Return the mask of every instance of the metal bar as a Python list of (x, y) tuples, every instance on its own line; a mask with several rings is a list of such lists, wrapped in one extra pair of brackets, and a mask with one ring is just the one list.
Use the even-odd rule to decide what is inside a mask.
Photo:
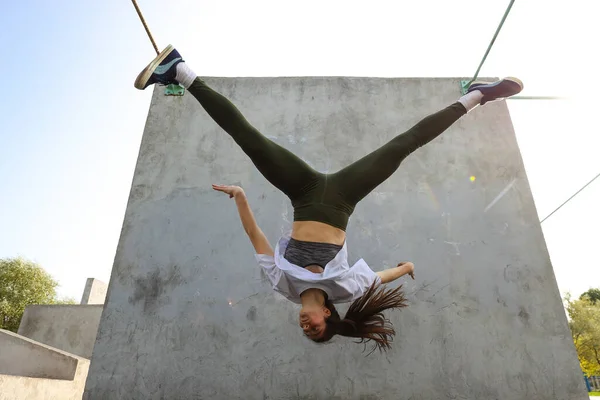
[(473, 82), (477, 78), (482, 67), (500, 31), (513, 5), (515, 1), (516, 0), (511, 0), (509, 5), (499, 25), (491, 42), (490, 43), (484, 56), (474, 76), (469, 83), (469, 84)]
[(554, 96), (513, 96), (506, 99), (507, 100), (566, 100), (567, 98), (568, 97)]
[(600, 177), (600, 173), (597, 175), (573, 195), (547, 216), (539, 222), (542, 223), (556, 212), (566, 204), (578, 194), (582, 191), (588, 186), (595, 180)]
[(591, 386), (586, 375), (584, 375), (584, 378), (588, 393), (589, 392), (593, 391), (592, 390)]
[(149, 29), (140, 9), (137, 4), (136, 0), (132, 0), (132, 2), (142, 23), (155, 50), (158, 56), (159, 52), (160, 53), (156, 44)]

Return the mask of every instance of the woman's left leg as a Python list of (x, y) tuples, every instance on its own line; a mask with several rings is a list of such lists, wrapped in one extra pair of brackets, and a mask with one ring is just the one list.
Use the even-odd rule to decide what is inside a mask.
[(501, 98), (507, 98), (520, 92), (523, 87), (522, 82), (515, 78), (507, 78), (493, 83), (473, 83), (467, 94), (461, 97), (458, 101), (442, 110), (426, 117), (409, 130), (397, 136), (382, 147), (329, 177), (329, 180), (346, 203), (345, 207), (353, 209), (356, 204), (393, 174), (405, 158), (414, 151), (436, 138), (470, 110), (481, 104)]
[(359, 160), (339, 171), (331, 175), (329, 179), (340, 193), (341, 197), (353, 207), (373, 190), (393, 174), (405, 158), (414, 151), (428, 143), (437, 137), (467, 112), (464, 106), (458, 102), (436, 113), (426, 117), (409, 130), (397, 136), (383, 146)]

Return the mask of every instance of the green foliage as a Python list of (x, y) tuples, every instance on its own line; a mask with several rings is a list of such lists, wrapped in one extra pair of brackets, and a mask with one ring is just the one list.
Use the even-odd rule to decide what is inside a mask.
[(21, 258), (11, 258), (9, 259), (0, 259), (0, 329), (4, 329), (17, 332), (20, 322), (22, 316), (26, 306), (34, 304), (72, 304), (75, 302), (71, 299), (57, 299), (56, 294), (56, 288), (58, 284), (45, 270), (35, 263)]
[(600, 289), (596, 288), (594, 289), (590, 289), (586, 292), (581, 295), (579, 299), (584, 299), (582, 298), (586, 297), (594, 304), (596, 304), (599, 300), (600, 302)]
[(572, 300), (568, 295), (566, 299), (567, 305), (567, 311), (570, 319), (569, 323), (578, 355), (582, 370), (589, 376), (596, 375), (600, 375), (600, 302), (594, 303), (586, 296), (577, 300)]

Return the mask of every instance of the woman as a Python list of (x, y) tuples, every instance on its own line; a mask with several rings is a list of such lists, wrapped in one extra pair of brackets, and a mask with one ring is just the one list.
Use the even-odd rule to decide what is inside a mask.
[[(165, 84), (178, 83), (187, 88), (217, 124), (231, 136), (267, 180), (289, 197), (294, 209), (294, 220), (291, 234), (281, 238), (274, 251), (257, 224), (242, 189), (236, 186), (213, 185), (214, 189), (225, 193), (235, 199), (243, 226), (255, 249), (257, 261), (267, 274), (275, 290), (294, 302), (302, 305), (299, 316), (299, 324), (307, 337), (317, 342), (327, 341), (337, 334), (375, 342), (375, 348), (388, 349), (395, 332), (392, 325), (382, 314), (384, 310), (405, 307), (406, 302), (400, 287), (388, 290), (383, 285), (407, 274), (414, 278), (414, 265), (409, 262), (400, 263), (397, 267), (374, 273), (362, 259), (350, 267), (347, 260), (346, 235), (348, 220), (358, 202), (394, 173), (406, 156), (437, 137), (467, 112), (479, 105), (519, 93), (523, 86), (518, 79), (508, 78), (492, 83), (473, 83), (466, 94), (453, 104), (425, 118), (409, 130), (397, 136), (382, 147), (336, 173), (324, 174), (314, 170), (292, 153), (268, 139), (250, 125), (236, 107), (227, 99), (207, 86), (187, 65), (173, 46), (168, 46), (137, 77), (135, 87), (142, 90), (155, 83)], [(332, 303), (353, 302), (344, 318), (340, 316)]]

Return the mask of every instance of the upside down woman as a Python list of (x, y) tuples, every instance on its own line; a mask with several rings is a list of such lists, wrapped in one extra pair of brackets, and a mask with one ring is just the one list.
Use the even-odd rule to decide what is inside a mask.
[[(215, 190), (226, 193), (235, 200), (243, 226), (256, 252), (255, 258), (268, 276), (274, 289), (291, 301), (301, 305), (298, 321), (306, 336), (316, 342), (328, 341), (335, 335), (359, 338), (361, 342), (374, 340), (376, 348), (387, 350), (395, 333), (392, 323), (382, 315), (385, 310), (406, 307), (406, 301), (401, 288), (388, 289), (383, 285), (406, 275), (414, 277), (414, 265), (409, 262), (399, 263), (397, 267), (375, 272), (361, 259), (350, 268), (347, 257), (346, 227), (357, 203), (395, 172), (404, 158), (417, 149), (433, 140), (469, 111), (488, 102), (509, 97), (522, 91), (523, 85), (518, 79), (508, 78), (492, 83), (475, 82), (471, 84), (466, 94), (444, 109), (426, 117), (409, 130), (396, 136), (383, 146), (334, 174), (325, 174), (314, 170), (294, 154), (265, 137), (252, 126), (229, 100), (209, 87), (186, 64), (176, 49), (169, 45), (136, 78), (135, 87), (142, 90), (153, 84), (181, 84), (194, 96), (209, 115), (240, 146), (263, 176), (289, 198), (294, 208), (294, 219), (291, 235), (281, 237), (274, 250), (255, 220), (243, 190), (236, 186), (212, 185)], [(344, 318), (339, 315), (333, 303), (352, 302)]]

